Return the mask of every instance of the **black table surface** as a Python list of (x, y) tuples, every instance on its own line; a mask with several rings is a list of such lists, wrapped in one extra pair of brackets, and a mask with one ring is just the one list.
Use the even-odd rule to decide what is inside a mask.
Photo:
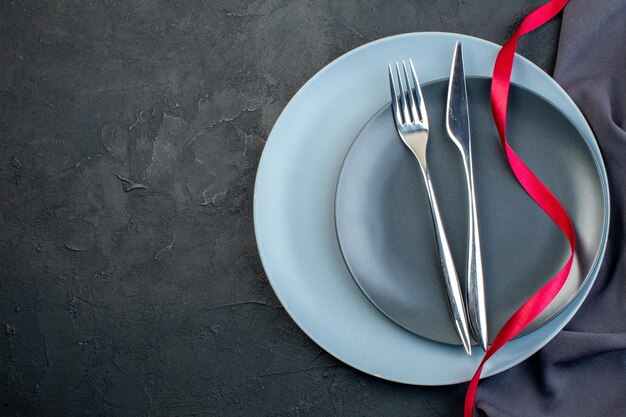
[[(465, 384), (443, 387), (408, 386), (384, 381), (350, 368), (323, 351), (294, 324), (276, 298), (265, 275), (256, 248), (252, 216), (253, 191), (256, 168), (271, 127), (296, 90), (327, 63), (355, 47), (386, 36), (412, 31), (450, 31), (503, 43), (527, 13), (545, 1), (448, 0), (392, 1), (385, 0), (125, 1), (7, 1), (0, 2), (0, 324), (0, 416), (461, 416)], [(519, 52), (550, 73), (554, 64), (560, 26), (558, 18), (521, 41)]]

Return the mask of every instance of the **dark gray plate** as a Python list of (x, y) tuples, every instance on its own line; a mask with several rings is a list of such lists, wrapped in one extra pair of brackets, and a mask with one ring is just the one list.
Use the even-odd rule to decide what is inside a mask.
[[(445, 297), (426, 191), (416, 160), (397, 135), (388, 104), (372, 117), (359, 134), (346, 156), (339, 178), (336, 194), (336, 229), (343, 257), (354, 279), (370, 301), (392, 320), (412, 332), (429, 339), (452, 344), (461, 344), (453, 327)], [(490, 80), (482, 78), (467, 78), (475, 169), (476, 192), (481, 232), (490, 340), (494, 337), (513, 312), (556, 273), (569, 256), (567, 242), (552, 222), (522, 189), (508, 168), (493, 121), (489, 104)], [(520, 87), (511, 86), (508, 122), (508, 138), (513, 148), (564, 204), (575, 225), (578, 242), (575, 264), (568, 282), (559, 295), (525, 332), (532, 331), (559, 313), (576, 295), (584, 282), (601, 245), (604, 205), (600, 175), (591, 152), (581, 134), (561, 112), (541, 97)], [(462, 163), (458, 150), (446, 134), (444, 116), (448, 80), (441, 80), (423, 86), (430, 124), (428, 155), (430, 170), (460, 277), (465, 278), (467, 210)]]

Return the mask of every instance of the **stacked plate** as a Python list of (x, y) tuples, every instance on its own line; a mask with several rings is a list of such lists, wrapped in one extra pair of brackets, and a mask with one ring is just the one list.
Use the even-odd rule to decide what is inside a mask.
[[(520, 188), (506, 165), (489, 109), (489, 79), (499, 47), (486, 41), (457, 34), (419, 33), (390, 37), (363, 46), (337, 59), (319, 72), (292, 99), (276, 123), (261, 157), (255, 190), (254, 219), (260, 256), (273, 289), (292, 318), (316, 343), (345, 363), (375, 376), (404, 383), (427, 385), (450, 384), (470, 380), (483, 354), (478, 348), (469, 357), (457, 341), (444, 297), (428, 204), (416, 162), (397, 136), (388, 104), (389, 96), (386, 63), (411, 58), (422, 83), (430, 120), (429, 163), (460, 276), (464, 276), (467, 224), (461, 159), (445, 132), (444, 116), (447, 80), (456, 40), (463, 41), (474, 149), (476, 189), (481, 228), (490, 336), (495, 336), (508, 317), (561, 267), (568, 255), (567, 243), (553, 224)], [(561, 200), (575, 223), (578, 241), (575, 266), (565, 288), (540, 317), (522, 335), (499, 351), (487, 364), (482, 376), (489, 376), (510, 368), (541, 348), (565, 326), (583, 302), (597, 274), (607, 238), (609, 211), (606, 175), (598, 147), (587, 122), (570, 98), (551, 78), (527, 60), (517, 57), (513, 72), (508, 135), (512, 146)]]

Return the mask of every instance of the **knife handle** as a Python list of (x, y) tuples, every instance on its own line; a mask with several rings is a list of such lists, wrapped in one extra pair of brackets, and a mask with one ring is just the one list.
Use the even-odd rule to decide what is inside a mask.
[(466, 170), (468, 190), (469, 221), (468, 242), (467, 273), (467, 300), (468, 316), (471, 329), (475, 339), (485, 351), (488, 346), (486, 304), (484, 286), (484, 280), (479, 225), (476, 204), (473, 169), (471, 158), (467, 158), (466, 163)]

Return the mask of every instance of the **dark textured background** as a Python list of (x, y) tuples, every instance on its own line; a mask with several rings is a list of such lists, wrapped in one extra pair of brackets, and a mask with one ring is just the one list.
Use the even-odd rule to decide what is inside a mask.
[[(0, 319), (0, 416), (460, 416), (465, 385), (445, 387), (413, 387), (382, 381), (349, 368), (322, 351), (295, 326), (273, 295), (257, 255), (252, 218), (252, 197), (256, 165), (271, 127), (288, 100), (309, 77), (338, 56), (364, 43), (398, 33), (428, 30), (461, 32), (502, 43), (528, 11), (544, 2), (538, 0), (304, 1), (271, 0), (243, 1), (4, 1), (0, 3)], [(553, 67), (560, 23), (558, 19), (521, 41), (520, 52), (550, 72)]]

